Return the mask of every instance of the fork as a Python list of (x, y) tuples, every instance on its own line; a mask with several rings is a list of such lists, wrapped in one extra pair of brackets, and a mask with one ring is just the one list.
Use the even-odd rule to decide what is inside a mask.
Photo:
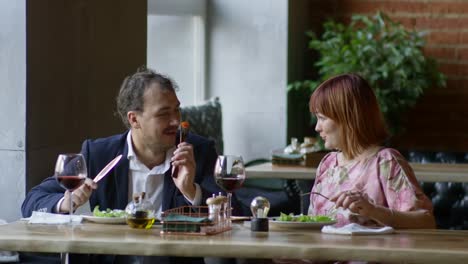
[(330, 198), (320, 193), (316, 192), (308, 192), (306, 193), (302, 193), (301, 196), (303, 196), (313, 194), (318, 195), (328, 200), (330, 200)]
[[(320, 193), (316, 192), (308, 192), (306, 193), (302, 193), (301, 196), (310, 195), (308, 194), (313, 194), (318, 195), (326, 199), (331, 201), (332, 200), (328, 197)], [(353, 215), (358, 215), (360, 214), (351, 212), (348, 214)]]

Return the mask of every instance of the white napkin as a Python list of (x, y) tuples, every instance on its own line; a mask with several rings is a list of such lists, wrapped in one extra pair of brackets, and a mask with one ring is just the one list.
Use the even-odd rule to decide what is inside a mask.
[[(32, 224), (66, 224), (70, 222), (70, 217), (67, 213), (67, 215), (63, 214), (56, 214), (44, 212), (40, 212), (34, 211), (29, 219), (29, 223)], [(75, 223), (81, 223), (82, 219), (82, 216), (78, 215), (73, 215), (72, 218), (72, 222)]]
[[(19, 255), (17, 252), (7, 251), (0, 251), (0, 263), (4, 263), (19, 262)], [(8, 223), (4, 220), (0, 219), (0, 225), (6, 224)]]
[(329, 225), (322, 227), (321, 231), (324, 233), (334, 234), (349, 235), (373, 235), (393, 233), (394, 229), (393, 228), (389, 226), (385, 226), (380, 228), (376, 227), (367, 227), (354, 223), (352, 223), (341, 227), (337, 227)]

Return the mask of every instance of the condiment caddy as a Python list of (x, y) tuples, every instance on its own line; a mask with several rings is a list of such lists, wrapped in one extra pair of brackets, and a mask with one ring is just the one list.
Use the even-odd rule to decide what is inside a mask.
[(174, 234), (197, 235), (212, 235), (231, 230), (231, 220), (227, 212), (233, 208), (228, 208), (227, 197), (220, 194), (219, 195), (208, 198), (206, 202), (207, 206), (187, 206), (179, 207), (167, 210), (162, 213), (162, 219), (161, 221), (162, 225), (161, 234)]

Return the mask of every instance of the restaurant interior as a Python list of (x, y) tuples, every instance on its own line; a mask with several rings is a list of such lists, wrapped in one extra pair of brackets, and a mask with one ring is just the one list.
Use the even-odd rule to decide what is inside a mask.
[[(438, 85), (427, 76), (418, 76), (429, 84), (420, 95), (394, 115), (391, 124), (392, 136), (386, 144), (400, 151), (412, 165), (423, 191), (433, 203), (437, 229), (454, 230), (446, 239), (459, 239), (458, 248), (468, 244), (467, 234), (468, 224), (468, 76), (468, 2), (455, 0), (384, 0), (380, 1), (362, 0), (235, 0), (105, 0), (27, 1), (0, 0), (0, 76), (4, 81), (0, 103), (0, 165), (3, 171), (0, 181), (1, 219), (11, 223), (21, 219), (21, 204), (29, 190), (54, 173), (54, 166), (58, 153), (79, 152), (84, 139), (97, 138), (124, 132), (125, 128), (116, 114), (115, 98), (123, 79), (143, 65), (172, 77), (178, 83), (183, 118), (194, 124), (192, 131), (215, 141), (218, 154), (241, 155), (246, 165), (246, 179), (243, 186), (237, 191), (244, 216), (249, 214), (252, 199), (257, 196), (267, 197), (271, 204), (270, 216), (276, 216), (280, 213), (307, 214), (310, 193), (318, 163), (308, 164), (303, 161), (290, 165), (275, 161), (275, 152), (291, 146), (292, 137), (300, 144), (311, 138), (316, 139), (315, 122), (308, 109), (308, 101), (312, 90), (308, 83), (322, 81), (323, 73), (316, 64), (321, 58), (321, 53), (311, 47), (311, 31), (319, 37), (324, 31), (325, 22), (332, 20), (348, 25), (356, 14), (371, 17), (381, 12), (408, 31), (415, 31), (423, 37), (422, 54), (434, 60), (443, 85)], [(448, 262), (463, 263), (468, 257), (458, 251), (434, 256), (425, 255), (425, 248), (408, 259), (417, 263), (435, 263), (445, 256), (451, 256)], [(307, 258), (318, 256), (319, 252), (309, 249), (286, 254), (281, 247), (275, 253), (254, 244), (253, 248), (271, 258), (296, 256)], [(186, 256), (220, 256), (198, 249), (186, 250)], [(364, 247), (371, 242), (363, 240), (347, 241), (328, 239), (329, 243), (356, 243)], [(376, 252), (365, 256), (364, 260), (384, 261)], [(351, 250), (330, 253), (343, 253), (342, 259), (357, 257)], [(104, 253), (126, 245), (110, 245), (102, 249)], [(400, 252), (388, 256), (388, 260), (401, 261)], [(254, 252), (242, 252), (246, 258), (259, 258)], [(236, 252), (227, 251), (220, 257), (237, 257)], [(382, 246), (395, 243), (371, 240)], [(177, 251), (159, 251), (154, 254), (172, 254)], [(132, 253), (153, 254), (138, 250)], [(330, 255), (321, 255), (318, 259), (326, 259)], [(422, 242), (419, 238), (408, 243)], [(297, 177), (300, 173), (311, 176)]]

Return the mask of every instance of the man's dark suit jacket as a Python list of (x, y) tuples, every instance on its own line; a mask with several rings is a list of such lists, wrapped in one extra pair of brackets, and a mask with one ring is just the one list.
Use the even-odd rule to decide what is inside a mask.
[[(88, 177), (94, 178), (102, 168), (118, 155), (122, 154), (122, 159), (111, 172), (98, 183), (98, 189), (94, 191), (90, 198), (91, 211), (97, 204), (102, 209), (110, 208), (113, 209), (125, 209), (128, 202), (128, 181), (129, 161), (127, 158), (128, 148), (126, 139), (128, 132), (101, 139), (84, 141), (81, 152), (84, 156), (86, 161), (88, 172)], [(186, 141), (193, 145), (194, 154), (196, 163), (196, 169), (195, 182), (199, 184), (202, 190), (202, 204), (214, 193), (218, 194), (221, 190), (215, 183), (213, 175), (214, 166), (217, 156), (214, 145), (214, 142), (193, 134), (189, 134)], [(63, 196), (64, 190), (56, 181), (53, 176), (44, 180), (41, 184), (33, 188), (27, 195), (22, 205), (22, 211), (23, 217), (29, 217), (33, 211), (42, 210), (40, 211), (55, 212), (55, 207), (57, 203)], [(162, 211), (189, 204), (182, 194), (176, 187), (170, 175), (171, 169), (165, 174), (163, 193)], [(108, 255), (105, 260), (101, 259), (98, 261), (111, 262)]]

